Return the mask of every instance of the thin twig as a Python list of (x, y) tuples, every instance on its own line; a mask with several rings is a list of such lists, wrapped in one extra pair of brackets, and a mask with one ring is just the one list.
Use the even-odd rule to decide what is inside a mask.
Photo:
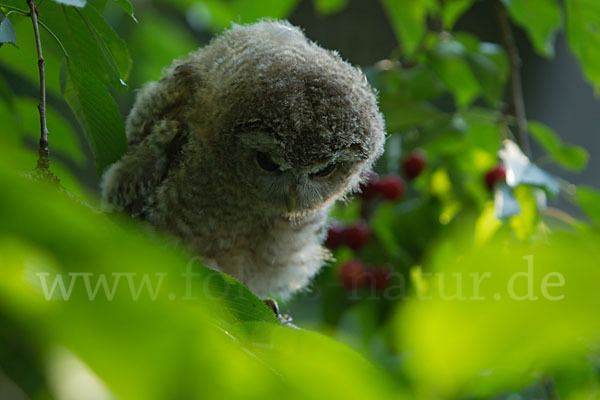
[(27, 11), (19, 9), (19, 8), (4, 4), (0, 3), (0, 7), (8, 9), (22, 14), (23, 15), (29, 16), (29, 12), (28, 14)]
[(28, 13), (24, 14), (18, 11), (12, 10), (11, 10), (5, 13), (6, 18), (12, 14), (21, 15), (19, 16), (29, 17), (29, 15)]
[(37, 168), (41, 170), (48, 170), (50, 162), (49, 159), (49, 155), (48, 132), (46, 122), (46, 98), (45, 75), (45, 65), (42, 50), (39, 31), (38, 22), (37, 8), (35, 0), (27, 0), (30, 11), (34, 32), (38, 58), (38, 65), (40, 80), (40, 102), (38, 106), (40, 117), (41, 132), (39, 146), (39, 156), (37, 164)]
[(517, 137), (519, 145), (524, 153), (530, 156), (530, 149), (528, 135), (527, 121), (523, 96), (520, 70), (521, 62), (509, 19), (506, 10), (499, 0), (495, 0), (495, 4), (503, 41), (509, 58), (510, 68), (511, 92), (511, 103), (516, 117)]
[(38, 23), (53, 37), (60, 47), (67, 60), (68, 62), (69, 60), (69, 55), (67, 51), (62, 43), (56, 34), (45, 24), (40, 20), (38, 20)]

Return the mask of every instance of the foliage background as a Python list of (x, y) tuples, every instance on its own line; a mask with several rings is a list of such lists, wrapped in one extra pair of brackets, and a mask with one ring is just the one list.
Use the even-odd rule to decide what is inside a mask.
[[(0, 398), (267, 398), (284, 396), (302, 398), (549, 398), (586, 399), (599, 397), (598, 234), (600, 195), (593, 187), (573, 185), (582, 181), (598, 185), (594, 149), (597, 115), (565, 95), (563, 72), (555, 78), (539, 77), (533, 66), (542, 59), (554, 66), (566, 58), (564, 40), (578, 64), (577, 74), (587, 81), (581, 95), (590, 97), (600, 84), (600, 4), (595, 0), (489, 0), (275, 1), (165, 1), (42, 0), (38, 16), (61, 41), (60, 45), (45, 28), (41, 30), (49, 100), (48, 123), (53, 171), (71, 194), (96, 206), (98, 174), (125, 151), (123, 120), (133, 102), (136, 87), (159, 78), (163, 66), (203, 44), (233, 21), (245, 24), (263, 17), (286, 18), (306, 28), (307, 35), (362, 66), (379, 93), (389, 135), (386, 154), (376, 169), (382, 175), (403, 175), (401, 163), (415, 148), (425, 152), (429, 164), (416, 180), (406, 181), (404, 198), (394, 201), (356, 199), (336, 209), (332, 217), (339, 223), (352, 224), (365, 219), (372, 233), (367, 245), (356, 252), (344, 246), (335, 251), (336, 262), (326, 267), (308, 292), (282, 307), (300, 326), (320, 333), (280, 327), (262, 303), (235, 281), (195, 266), (202, 275), (194, 280), (196, 301), (173, 300), (167, 295), (188, 290), (180, 276), (190, 259), (170, 247), (168, 239), (148, 235), (134, 222), (95, 214), (52, 185), (25, 179), (13, 171), (30, 171), (36, 164), (39, 126), (37, 113), (38, 77), (31, 20), (13, 9), (28, 11), (24, 0), (0, 0), (0, 37), (5, 43), (0, 49), (0, 143), (5, 150), (0, 165)], [(535, 164), (524, 163), (517, 150), (504, 152), (501, 159), (514, 174), (520, 163), (529, 169), (489, 193), (482, 176), (497, 164), (505, 140), (518, 141), (510, 89), (510, 64), (496, 18), (498, 4), (508, 12), (523, 60), (526, 105), (562, 104), (547, 118), (561, 128), (577, 114), (573, 128), (556, 131), (537, 121), (528, 122)], [(120, 291), (113, 300), (89, 300), (82, 287), (76, 287), (69, 301), (45, 301), (36, 272), (58, 273), (98, 273), (167, 274), (158, 298), (133, 301)], [(546, 273), (560, 272), (565, 278), (563, 301), (494, 299), (494, 294), (504, 293), (511, 274), (526, 271), (526, 255), (534, 258), (536, 291)], [(339, 280), (340, 264), (356, 258), (371, 268), (383, 266), (393, 273), (386, 290), (347, 290)], [(454, 273), (468, 274), (490, 272), (494, 278), (480, 290), (485, 300), (448, 299), (440, 289), (456, 286)], [(473, 282), (464, 278), (463, 293), (472, 293)], [(8, 23), (14, 27), (17, 46), (8, 44), (12, 38)], [(586, 179), (577, 178), (591, 157)]]

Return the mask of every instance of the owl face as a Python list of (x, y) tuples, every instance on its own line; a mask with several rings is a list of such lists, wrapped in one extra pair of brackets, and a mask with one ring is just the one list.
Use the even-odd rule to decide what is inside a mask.
[(235, 182), (234, 201), (251, 207), (256, 214), (287, 216), (302, 216), (330, 206), (335, 200), (354, 190), (383, 150), (384, 124), (378, 109), (375, 93), (360, 70), (345, 62), (336, 53), (328, 51), (309, 41), (300, 30), (285, 23), (261, 22), (250, 27), (236, 27), (210, 44), (204, 51), (181, 62), (176, 69), (189, 64), (182, 72), (190, 71), (194, 79), (182, 80), (181, 90), (201, 88), (192, 95), (186, 123), (203, 143), (201, 148), (211, 154), (211, 165), (219, 166), (213, 171), (228, 182)]
[(316, 153), (314, 158), (299, 160), (290, 160), (287, 156), (289, 149), (280, 134), (261, 131), (252, 131), (239, 134), (235, 152), (236, 164), (240, 166), (236, 171), (237, 179), (245, 184), (260, 207), (281, 215), (296, 216), (304, 215), (326, 207), (353, 187), (352, 182), (358, 180), (362, 168), (364, 168), (365, 161), (354, 145), (331, 152)]

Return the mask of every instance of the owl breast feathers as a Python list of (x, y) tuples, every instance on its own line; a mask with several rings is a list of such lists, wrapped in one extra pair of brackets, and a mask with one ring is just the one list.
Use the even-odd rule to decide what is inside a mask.
[(326, 231), (327, 214), (334, 202), (357, 190), (382, 152), (385, 137), (383, 119), (378, 109), (375, 93), (360, 70), (343, 61), (335, 52), (325, 50), (307, 39), (299, 29), (286, 22), (263, 21), (252, 25), (236, 26), (213, 39), (208, 45), (176, 61), (164, 71), (161, 81), (146, 84), (140, 91), (126, 124), (128, 147), (126, 154), (105, 172), (102, 183), (102, 197), (107, 207), (147, 221), (161, 230), (169, 232), (202, 257), (206, 265), (232, 275), (242, 281), (258, 296), (277, 296), (283, 299), (304, 288), (330, 255), (322, 245)]

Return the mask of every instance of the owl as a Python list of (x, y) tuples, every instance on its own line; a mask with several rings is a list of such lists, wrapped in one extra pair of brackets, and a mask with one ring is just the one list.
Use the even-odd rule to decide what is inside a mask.
[(164, 70), (162, 79), (145, 85), (139, 92), (126, 122), (128, 149), (122, 158), (106, 170), (101, 183), (103, 203), (112, 210), (124, 212), (176, 237), (201, 258), (207, 266), (236, 277), (259, 297), (274, 296), (284, 300), (305, 287), (331, 255), (322, 245), (326, 235), (328, 212), (334, 203), (356, 191), (369, 174), (375, 161), (382, 154), (385, 137), (383, 118), (378, 109), (376, 94), (359, 69), (342, 60), (336, 52), (326, 50), (306, 38), (301, 30), (284, 21), (265, 20), (251, 25), (236, 25), (213, 39), (209, 44), (174, 62)]

